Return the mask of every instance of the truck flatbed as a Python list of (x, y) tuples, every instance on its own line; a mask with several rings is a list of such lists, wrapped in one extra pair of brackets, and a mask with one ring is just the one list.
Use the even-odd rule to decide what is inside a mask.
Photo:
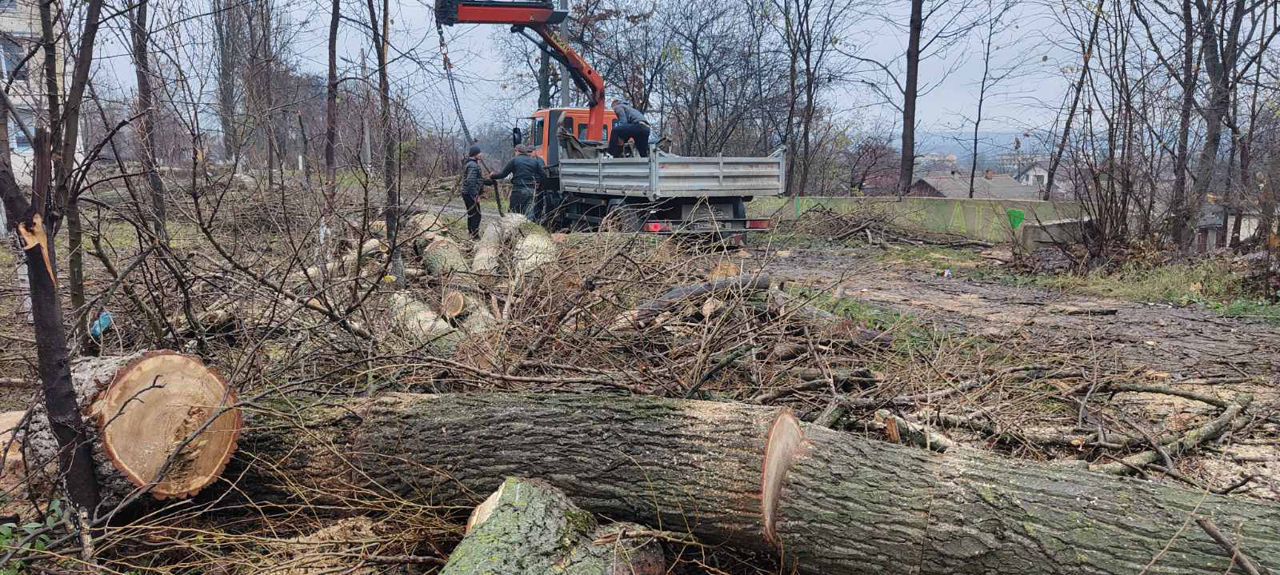
[(642, 198), (652, 201), (676, 198), (702, 198), (776, 196), (783, 193), (785, 177), (784, 160), (780, 154), (763, 157), (686, 157), (657, 152), (649, 158), (625, 158), (561, 159), (559, 169), (561, 191), (566, 193), (631, 198)]

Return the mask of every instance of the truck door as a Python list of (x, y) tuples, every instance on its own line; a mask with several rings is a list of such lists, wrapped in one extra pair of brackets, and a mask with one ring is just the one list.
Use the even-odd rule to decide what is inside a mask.
[(538, 144), (545, 142), (545, 148), (546, 152), (544, 160), (548, 167), (558, 166), (559, 162), (559, 139), (557, 135), (563, 113), (561, 110), (549, 110), (545, 123), (539, 119), (537, 128), (540, 140)]

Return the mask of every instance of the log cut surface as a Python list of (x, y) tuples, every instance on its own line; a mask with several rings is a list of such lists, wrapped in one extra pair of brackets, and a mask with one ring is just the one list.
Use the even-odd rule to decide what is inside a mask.
[[(102, 446), (116, 469), (137, 486), (147, 485), (164, 471), (163, 479), (152, 488), (151, 494), (158, 499), (192, 496), (216, 479), (235, 450), (241, 423), (239, 410), (222, 411), (202, 432), (202, 427), (223, 408), (236, 404), (236, 396), (219, 374), (192, 357), (172, 352), (152, 352), (133, 360), (117, 370), (92, 404), (90, 413), (99, 427)], [(183, 447), (183, 442), (198, 431), (197, 435)]]

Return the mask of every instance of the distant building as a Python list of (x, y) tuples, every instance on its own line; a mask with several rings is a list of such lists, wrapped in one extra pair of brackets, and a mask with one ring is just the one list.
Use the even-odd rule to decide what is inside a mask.
[[(973, 179), (974, 199), (1031, 200), (1039, 200), (1039, 194), (1036, 188), (1022, 184), (1007, 174), (997, 174), (992, 169)], [(945, 175), (928, 175), (917, 179), (910, 189), (909, 196), (963, 199), (969, 198), (970, 178), (967, 173), (953, 172)]]
[(955, 169), (957, 162), (957, 156), (952, 154), (925, 153), (916, 156), (914, 161), (915, 171), (934, 171)]
[(1047, 166), (1051, 160), (1050, 154), (1044, 153), (1031, 153), (1017, 151), (1005, 153), (997, 154), (995, 161), (995, 169), (997, 173), (1008, 174), (1017, 174), (1027, 167), (1037, 163)]
[(6, 118), (8, 125), (11, 160), (18, 183), (25, 184), (31, 182), (33, 150), (29, 136), (33, 136), (38, 122), (36, 110), (40, 110), (43, 56), (39, 53), (31, 54), (39, 45), (40, 26), (39, 21), (39, 0), (0, 0), (0, 69), (6, 83), (11, 83), (9, 97), (25, 131), (20, 126), (11, 116)]
[(1047, 182), (1048, 174), (1048, 169), (1040, 162), (1035, 162), (1024, 167), (1014, 174), (1013, 178), (1023, 185), (1029, 186), (1033, 186), (1038, 190), (1043, 190)]

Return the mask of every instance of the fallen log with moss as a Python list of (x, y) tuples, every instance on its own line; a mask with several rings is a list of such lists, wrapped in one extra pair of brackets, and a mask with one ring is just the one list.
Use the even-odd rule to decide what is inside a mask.
[[(808, 574), (873, 573), (992, 573), (1107, 574), (1139, 572), (1173, 574), (1222, 574), (1233, 560), (1206, 533), (1182, 527), (1198, 515), (1237, 531), (1242, 550), (1262, 565), (1280, 565), (1280, 506), (1262, 501), (1232, 498), (1064, 467), (1013, 460), (955, 447), (943, 455), (916, 448), (874, 441), (802, 423), (787, 410), (735, 404), (625, 396), (499, 394), (453, 395), (397, 394), (304, 409), (287, 421), (264, 415), (254, 421), (240, 451), (253, 464), (237, 483), (260, 502), (294, 498), (302, 487), (312, 504), (376, 490), (440, 504), (461, 505), (495, 489), (512, 472), (548, 479), (587, 511), (672, 531), (693, 533), (705, 543), (779, 554), (786, 567)], [(272, 468), (288, 477), (288, 488), (266, 472)]]
[(552, 573), (571, 575), (664, 575), (666, 567), (661, 547), (650, 530), (631, 524), (599, 525), (592, 514), (579, 508), (561, 491), (543, 481), (510, 478), (473, 511), (467, 525), (467, 534), (451, 553), (440, 575), (502, 574), (507, 575), (541, 575)]

